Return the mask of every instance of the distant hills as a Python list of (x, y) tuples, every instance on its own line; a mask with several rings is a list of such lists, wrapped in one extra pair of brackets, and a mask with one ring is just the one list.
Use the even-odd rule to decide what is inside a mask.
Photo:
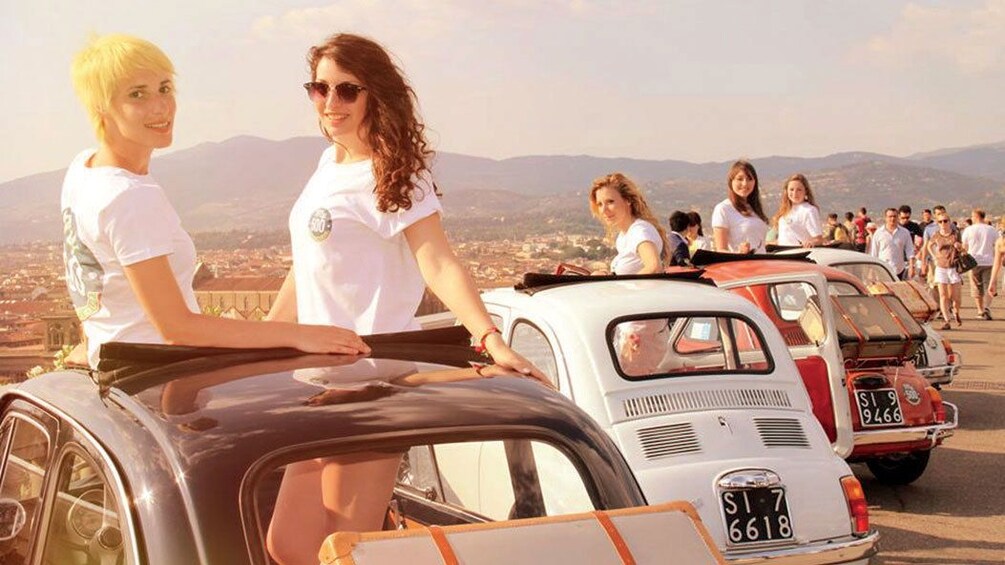
[[(464, 237), (497, 237), (583, 228), (593, 225), (586, 204), (586, 194), (593, 178), (614, 171), (623, 171), (643, 185), (657, 213), (664, 218), (674, 209), (698, 209), (706, 219), (715, 203), (725, 197), (728, 162), (698, 164), (674, 160), (648, 160), (578, 156), (529, 156), (498, 160), (444, 152), (437, 155), (433, 171), (443, 194), (448, 227)], [(919, 210), (942, 202), (958, 215), (976, 204), (998, 211), (1005, 209), (1005, 142), (995, 144), (948, 149), (900, 157), (861, 152), (849, 152), (813, 158), (775, 156), (753, 159), (760, 175), (766, 211), (776, 209), (782, 180), (796, 171), (808, 175), (823, 212), (843, 212), (864, 205), (872, 211), (906, 202)], [(163, 185), (189, 231), (254, 230), (283, 230), (291, 205), (316, 166), (325, 140), (307, 137), (276, 141), (242, 135), (219, 143), (207, 143), (154, 158), (150, 171)], [(0, 244), (60, 239), (59, 198), (64, 170), (42, 173), (0, 184)]]

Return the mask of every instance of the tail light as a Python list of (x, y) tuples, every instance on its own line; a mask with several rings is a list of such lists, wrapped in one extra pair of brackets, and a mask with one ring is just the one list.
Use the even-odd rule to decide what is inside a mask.
[(960, 360), (958, 354), (954, 352), (951, 343), (948, 339), (943, 337), (942, 340), (942, 344), (947, 356), (947, 363), (950, 365), (958, 365)]
[(863, 488), (857, 478), (853, 476), (847, 476), (840, 479), (848, 506), (849, 516), (852, 528), (853, 535), (860, 536), (864, 536), (868, 534), (870, 529), (868, 507)]
[(945, 406), (942, 400), (941, 393), (933, 387), (927, 387), (931, 400), (931, 404), (935, 417), (936, 423), (944, 423), (946, 420), (946, 411)]

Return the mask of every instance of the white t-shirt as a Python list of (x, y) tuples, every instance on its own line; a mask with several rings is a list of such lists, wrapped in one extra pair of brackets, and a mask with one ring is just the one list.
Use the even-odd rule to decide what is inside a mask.
[(657, 230), (650, 222), (637, 218), (624, 233), (619, 233), (616, 239), (616, 246), (617, 254), (611, 262), (611, 272), (620, 275), (638, 274), (645, 266), (637, 252), (638, 246), (645, 241), (650, 241), (656, 246), (657, 256), (662, 253), (662, 240)]
[(727, 244), (730, 252), (739, 252), (741, 246), (745, 241), (749, 243), (751, 249), (757, 252), (765, 252), (764, 246), (768, 229), (767, 225), (758, 215), (745, 216), (739, 212), (728, 198), (715, 205), (712, 215), (712, 228), (724, 228), (728, 230), (728, 239)]
[(993, 265), (994, 259), (994, 248), (999, 235), (996, 229), (989, 224), (979, 223), (966, 228), (962, 233), (962, 243), (966, 246), (968, 253), (972, 255), (977, 261), (978, 266), (989, 266)]
[(441, 205), (430, 184), (424, 181), (416, 184), (410, 209), (386, 214), (378, 211), (374, 191), (376, 184), (371, 160), (340, 164), (334, 162), (334, 148), (328, 148), (322, 155), (316, 170), (291, 210), (289, 219), (297, 300), (298, 322), (308, 324), (332, 325), (351, 329), (362, 335), (419, 329), (415, 314), (426, 286), (403, 233), (405, 228), (426, 217), (441, 212)]
[(778, 245), (791, 246), (799, 246), (823, 234), (818, 209), (808, 202), (801, 202), (791, 208), (787, 214), (778, 220), (778, 236), (777, 241)]
[(64, 233), (64, 258), (67, 286), (76, 311), (88, 340), (88, 357), (91, 367), (97, 367), (100, 344), (112, 341), (163, 344), (163, 338), (146, 316), (124, 274), (123, 267), (156, 257), (167, 256), (172, 273), (190, 311), (200, 312), (192, 287), (196, 255), (192, 241), (181, 225), (180, 219), (157, 182), (149, 175), (138, 175), (116, 167), (87, 167), (86, 163), (96, 152), (91, 149), (79, 154), (69, 166), (62, 186), (61, 204)]

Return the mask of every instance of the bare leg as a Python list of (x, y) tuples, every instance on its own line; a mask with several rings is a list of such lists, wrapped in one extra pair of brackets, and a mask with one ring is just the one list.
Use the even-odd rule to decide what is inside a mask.
[(401, 454), (360, 453), (293, 463), (287, 466), (280, 489), (267, 536), (267, 547), (271, 556), (282, 565), (318, 564), (318, 552), (325, 537), (337, 531), (377, 531), (382, 529), (384, 518), (393, 489), (401, 458)]
[(962, 326), (961, 317), (961, 292), (962, 284), (954, 284), (950, 286), (952, 293), (952, 300), (955, 309), (958, 325)]
[(950, 315), (950, 292), (949, 285), (941, 283), (937, 284), (941, 311), (946, 324), (952, 319)]

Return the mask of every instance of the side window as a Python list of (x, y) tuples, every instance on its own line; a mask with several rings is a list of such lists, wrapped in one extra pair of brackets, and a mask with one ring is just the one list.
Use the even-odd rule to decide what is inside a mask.
[(514, 326), (510, 346), (515, 351), (521, 354), (544, 372), (552, 383), (558, 388), (557, 374), (558, 376), (557, 362), (552, 348), (546, 336), (537, 327), (526, 321), (518, 321)]
[(131, 559), (125, 558), (123, 533), (120, 522), (120, 508), (115, 493), (94, 463), (87, 457), (71, 449), (66, 452), (59, 463), (56, 493), (44, 548), (43, 563), (55, 565), (62, 563), (88, 563), (115, 564), (132, 563)]
[(455, 443), (413, 447), (404, 461), (399, 477), (399, 488), (424, 498), (491, 521), (557, 515), (590, 511), (594, 508), (582, 478), (568, 457), (552, 445), (538, 441), (516, 440)]
[(772, 303), (778, 316), (785, 322), (795, 322), (788, 324), (778, 324), (781, 333), (788, 347), (802, 346), (822, 343), (828, 329), (824, 325), (819, 302), (815, 287), (805, 282), (793, 282), (772, 285), (769, 292)]
[(0, 562), (26, 562), (37, 533), (41, 514), (42, 492), (49, 455), (49, 439), (43, 430), (22, 418), (11, 417), (4, 424), (4, 437), (10, 432), (10, 443), (0, 484), (0, 557)]

